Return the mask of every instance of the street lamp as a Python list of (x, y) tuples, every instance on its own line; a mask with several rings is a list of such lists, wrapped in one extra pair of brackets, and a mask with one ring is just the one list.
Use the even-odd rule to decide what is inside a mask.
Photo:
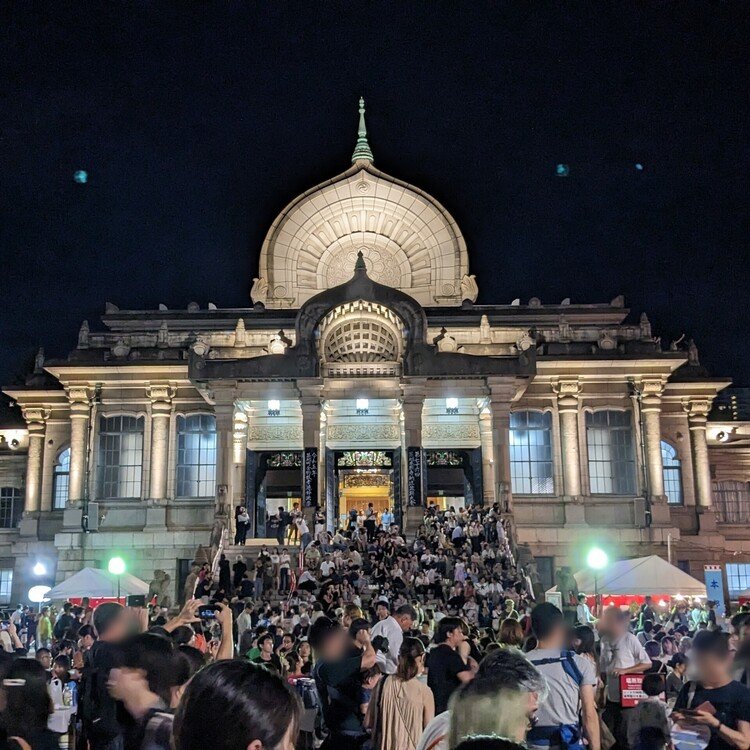
[(607, 553), (600, 548), (594, 547), (589, 552), (587, 556), (587, 566), (594, 572), (594, 580), (595, 598), (598, 598), (598, 579), (597, 572), (602, 570), (608, 565), (609, 559)]
[(121, 577), (125, 572), (126, 568), (125, 561), (120, 557), (112, 557), (108, 563), (108, 569), (109, 573), (117, 577), (117, 598), (119, 603), (120, 597), (120, 587)]
[(46, 566), (41, 562), (37, 561), (33, 567), (32, 572), (37, 577), (41, 577), (46, 575), (47, 571)]

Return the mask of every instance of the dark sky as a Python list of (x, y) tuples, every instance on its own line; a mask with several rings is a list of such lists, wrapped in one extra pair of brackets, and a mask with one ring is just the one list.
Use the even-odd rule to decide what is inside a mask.
[[(279, 210), (299, 192), (347, 168), (356, 137), (356, 100), (361, 93), (367, 98), (370, 139), (377, 167), (428, 190), (454, 214), (466, 237), (482, 303), (538, 296), (544, 302), (605, 302), (622, 292), (634, 318), (645, 309), (665, 343), (684, 331), (697, 340), (702, 360), (713, 372), (750, 385), (747, 288), (750, 281), (750, 159), (747, 41), (750, 37), (750, 11), (746, 2), (415, 2), (65, 2), (4, 2), (0, 14), (0, 240), (3, 307), (0, 317), (0, 382), (10, 383), (41, 343), (49, 356), (61, 356), (74, 346), (80, 321), (86, 317), (96, 331), (106, 300), (131, 309), (186, 306), (191, 300), (228, 307), (249, 305), (248, 289), (265, 232)], [(570, 165), (569, 178), (554, 176), (557, 162)], [(76, 169), (88, 170), (88, 184), (74, 183)]]

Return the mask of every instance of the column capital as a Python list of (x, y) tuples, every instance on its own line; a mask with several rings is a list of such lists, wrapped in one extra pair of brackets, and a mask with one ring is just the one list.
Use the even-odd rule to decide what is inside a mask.
[(661, 401), (664, 388), (664, 381), (660, 378), (654, 378), (652, 379), (640, 379), (637, 384), (640, 390), (640, 397), (641, 408), (643, 412), (654, 411), (661, 411)]
[(71, 405), (79, 405), (77, 404), (85, 405), (87, 409), (89, 407), (91, 398), (91, 390), (86, 386), (68, 386), (66, 389), (66, 394)]
[(171, 405), (172, 400), (176, 394), (176, 388), (170, 384), (150, 384), (146, 389), (146, 394), (151, 402), (152, 406), (160, 403), (164, 404)]
[(712, 405), (712, 399), (705, 399), (687, 400), (683, 401), (682, 406), (688, 417), (689, 425), (690, 429), (699, 429), (704, 428)]
[(46, 422), (49, 418), (51, 413), (50, 409), (35, 407), (22, 408), (22, 413), (23, 417), (26, 422), (30, 437), (35, 433), (39, 433), (44, 431)]
[(552, 381), (550, 385), (553, 392), (557, 397), (559, 411), (578, 411), (579, 398), (582, 388), (580, 381), (576, 378), (566, 378)]

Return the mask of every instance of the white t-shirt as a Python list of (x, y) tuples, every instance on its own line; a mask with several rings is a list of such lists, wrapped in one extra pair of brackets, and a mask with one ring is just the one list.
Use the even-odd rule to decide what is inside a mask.
[(398, 656), (403, 640), (403, 632), (398, 622), (391, 615), (375, 624), (371, 630), (371, 638), (380, 635), (385, 636), (388, 640), (388, 652), (384, 654), (378, 650), (377, 654), (377, 663), (386, 674), (395, 674), (398, 664)]
[(607, 700), (619, 702), (620, 698), (620, 689), (619, 678), (612, 676), (611, 673), (615, 668), (624, 669), (630, 668), (638, 664), (650, 664), (651, 660), (643, 646), (634, 634), (627, 632), (613, 642), (608, 638), (601, 638), (601, 652), (599, 664), (599, 671), (608, 675), (606, 690)]

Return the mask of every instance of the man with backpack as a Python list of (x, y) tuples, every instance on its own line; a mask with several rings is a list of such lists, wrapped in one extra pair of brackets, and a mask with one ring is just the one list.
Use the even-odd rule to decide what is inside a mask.
[(525, 655), (545, 679), (550, 693), (541, 705), (537, 714), (538, 724), (530, 730), (527, 738), (528, 746), (534, 749), (582, 750), (584, 734), (587, 741), (588, 750), (600, 750), (600, 726), (595, 702), (596, 668), (593, 662), (565, 648), (566, 634), (564, 615), (557, 607), (547, 601), (535, 606), (531, 613), (532, 630), (537, 640), (537, 647)]

